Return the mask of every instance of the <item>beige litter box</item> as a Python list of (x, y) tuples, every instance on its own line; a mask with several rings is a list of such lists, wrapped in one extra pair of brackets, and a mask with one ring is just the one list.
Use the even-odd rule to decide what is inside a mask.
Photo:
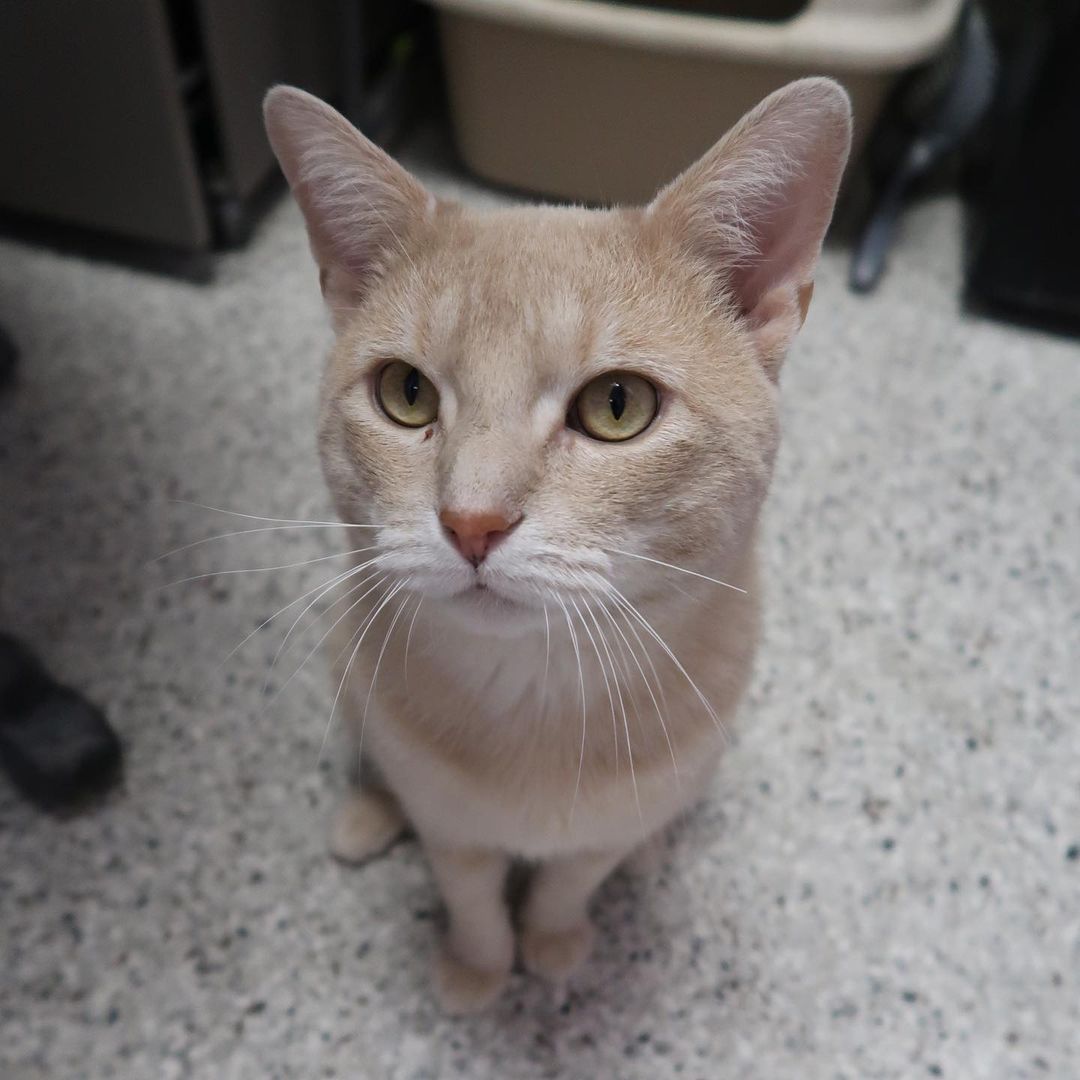
[[(595, 0), (429, 0), (438, 8), (456, 138), (463, 158), (476, 173), (497, 183), (567, 199), (603, 203), (644, 201), (713, 143), (739, 116), (769, 92), (797, 77), (827, 73), (843, 83), (853, 98), (856, 120), (856, 150), (871, 126), (897, 76), (931, 57), (941, 48), (960, 15), (961, 0), (662, 0), (648, 7)], [(756, 13), (757, 19), (703, 13), (703, 9)]]

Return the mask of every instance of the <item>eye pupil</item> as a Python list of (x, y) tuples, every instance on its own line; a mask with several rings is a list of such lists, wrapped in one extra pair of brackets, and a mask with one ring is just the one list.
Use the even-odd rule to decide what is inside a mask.
[(438, 393), (434, 385), (417, 367), (400, 360), (390, 360), (376, 377), (374, 389), (378, 404), (389, 419), (399, 425), (409, 428), (424, 427), (434, 422), (438, 415)]
[(620, 420), (625, 410), (626, 404), (626, 393), (624, 388), (620, 382), (613, 383), (609, 392), (609, 405), (612, 415), (616, 420)]
[(658, 413), (659, 399), (657, 388), (645, 378), (630, 371), (611, 371), (595, 377), (584, 385), (573, 400), (567, 419), (567, 425), (598, 441), (614, 443), (625, 442), (648, 428)]

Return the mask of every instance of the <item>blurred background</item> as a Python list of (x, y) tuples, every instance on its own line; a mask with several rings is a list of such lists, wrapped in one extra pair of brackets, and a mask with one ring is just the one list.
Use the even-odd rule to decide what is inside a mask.
[[(1067, 0), (226, 0), (10, 0), (0, 13), (0, 1077), (712, 1077), (1074, 1077), (1080, 1074), (1080, 787), (1080, 344), (1080, 2)], [(326, 859), (322, 823), (347, 771), (332, 752), (330, 689), (315, 648), (324, 623), (291, 620), (337, 556), (330, 521), (314, 447), (315, 387), (330, 336), (304, 232), (262, 132), (260, 102), (269, 85), (292, 82), (328, 99), (441, 195), (484, 207), (537, 198), (599, 205), (644, 201), (773, 88), (815, 73), (844, 83), (855, 105), (856, 141), (808, 321), (784, 371), (785, 441), (765, 522), (766, 640), (743, 726), (716, 789), (648, 881), (620, 875), (601, 894), (597, 959), (560, 1003), (521, 975), (494, 1015), (455, 1025), (436, 1014), (425, 982), (436, 898), (421, 857), (407, 844), (357, 875)]]
[[(1074, 159), (1076, 4), (1073, 0), (1033, 0), (1019, 11), (1013, 3), (957, 0), (656, 0), (652, 3), (466, 0), (314, 0), (310, 3), (243, 0), (115, 0), (96, 6), (58, 2), (6, 5), (0, 16), (5, 51), (0, 87), (6, 105), (0, 121), (8, 165), (0, 178), (0, 203), (8, 230), (66, 243), (114, 242), (95, 251), (210, 275), (206, 253), (243, 244), (280, 185), (261, 126), (260, 103), (266, 88), (279, 81), (299, 85), (335, 102), (367, 134), (392, 148), (424, 128), (449, 127), (460, 164), (489, 183), (553, 198), (593, 204), (643, 202), (770, 90), (806, 74), (828, 74), (842, 81), (853, 97), (857, 133), (842, 219), (857, 239), (852, 286), (870, 290), (883, 270), (895, 221), (913, 190), (947, 182), (970, 203), (975, 239), (966, 265), (965, 292), (973, 302), (1044, 322), (1076, 323), (1078, 287), (1063, 237), (1075, 235)], [(51, 232), (49, 224), (85, 232)]]

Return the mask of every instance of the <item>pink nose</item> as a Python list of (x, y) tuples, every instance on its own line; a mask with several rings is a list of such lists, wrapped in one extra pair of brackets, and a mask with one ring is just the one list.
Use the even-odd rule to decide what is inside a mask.
[(460, 512), (444, 509), (439, 514), (439, 520), (464, 558), (476, 566), (484, 559), (491, 548), (514, 528), (520, 519), (520, 515), (512, 521), (499, 512)]

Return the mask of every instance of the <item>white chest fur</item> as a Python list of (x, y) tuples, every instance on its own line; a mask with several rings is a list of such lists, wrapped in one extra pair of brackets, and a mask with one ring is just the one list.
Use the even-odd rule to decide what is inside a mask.
[(565, 627), (509, 640), (475, 639), (433, 620), (413, 641), (406, 680), (403, 643), (391, 644), (382, 662), (382, 673), (368, 704), (369, 676), (350, 680), (351, 716), (363, 726), (363, 756), (374, 761), (415, 825), (429, 841), (452, 847), (489, 848), (535, 858), (580, 851), (630, 848), (660, 828), (699, 796), (723, 748), (723, 739), (688, 683), (676, 672), (664, 691), (649, 693), (635, 666), (612, 664), (607, 670), (582, 639), (576, 654)]

